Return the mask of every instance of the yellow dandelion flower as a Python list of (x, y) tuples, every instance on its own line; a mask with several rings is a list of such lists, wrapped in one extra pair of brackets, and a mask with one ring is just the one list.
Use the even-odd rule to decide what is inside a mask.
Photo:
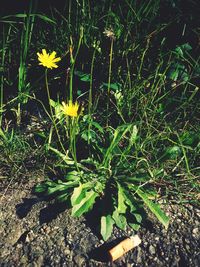
[(73, 104), (71, 100), (69, 100), (68, 104), (67, 104), (63, 102), (62, 101), (62, 105), (61, 109), (65, 115), (72, 117), (77, 117), (79, 112), (79, 104), (76, 102)]
[(40, 61), (39, 65), (43, 65), (45, 67), (52, 69), (52, 68), (56, 68), (58, 67), (55, 63), (60, 61), (62, 59), (59, 57), (56, 58), (56, 53), (54, 50), (49, 56), (49, 52), (48, 54), (45, 49), (42, 49), (42, 53), (37, 52), (38, 58), (39, 62)]

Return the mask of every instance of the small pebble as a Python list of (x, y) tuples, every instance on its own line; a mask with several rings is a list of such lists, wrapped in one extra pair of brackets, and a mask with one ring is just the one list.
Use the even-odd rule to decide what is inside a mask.
[(49, 226), (44, 229), (44, 230), (46, 234), (49, 234), (51, 230), (51, 228)]
[(64, 251), (65, 256), (66, 255), (69, 255), (71, 252), (67, 247)]
[(74, 258), (74, 262), (79, 266), (81, 267), (85, 261), (85, 258), (80, 255), (76, 255)]
[(155, 254), (156, 250), (154, 246), (152, 245), (150, 245), (149, 250), (150, 255), (151, 254)]
[(198, 228), (194, 228), (192, 232), (195, 237), (198, 233), (199, 231), (199, 229)]

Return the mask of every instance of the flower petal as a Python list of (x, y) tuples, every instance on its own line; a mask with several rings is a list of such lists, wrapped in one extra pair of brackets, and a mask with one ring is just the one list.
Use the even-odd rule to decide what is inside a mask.
[(46, 51), (46, 49), (42, 49), (42, 52), (43, 56), (47, 56), (48, 55)]
[(49, 59), (53, 60), (55, 58), (56, 54), (56, 52), (54, 51), (50, 54)]
[(57, 58), (56, 58), (51, 61), (56, 62), (57, 62), (61, 60), (61, 58), (59, 57)]

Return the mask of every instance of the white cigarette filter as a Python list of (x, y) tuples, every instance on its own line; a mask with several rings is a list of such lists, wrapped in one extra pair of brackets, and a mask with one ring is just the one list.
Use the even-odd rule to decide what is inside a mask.
[(110, 250), (109, 249), (109, 254), (111, 261), (115, 261), (117, 259), (122, 256), (130, 250), (137, 246), (141, 243), (141, 240), (138, 235), (134, 235), (136, 236), (131, 236), (130, 238), (126, 238), (126, 239), (122, 241), (117, 245)]

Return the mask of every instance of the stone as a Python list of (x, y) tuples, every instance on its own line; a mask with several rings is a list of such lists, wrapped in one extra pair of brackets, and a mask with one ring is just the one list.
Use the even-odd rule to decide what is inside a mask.
[(48, 225), (44, 230), (46, 234), (49, 234), (51, 230), (51, 229)]
[(152, 245), (150, 245), (149, 248), (149, 253), (151, 254), (155, 254), (156, 250), (154, 246)]
[(198, 233), (199, 231), (199, 229), (198, 228), (194, 228), (192, 232), (195, 237)]
[(70, 249), (67, 248), (63, 251), (65, 255), (70, 255), (71, 252)]
[(85, 258), (84, 257), (80, 255), (76, 255), (74, 258), (74, 262), (78, 265), (77, 266), (81, 267), (84, 263), (85, 262)]
[(139, 246), (137, 249), (137, 256), (136, 260), (139, 265), (142, 261), (142, 250)]
[(43, 255), (40, 255), (37, 259), (36, 261), (35, 259), (35, 266), (42, 266), (42, 265), (44, 261)]
[(188, 252), (190, 252), (190, 246), (186, 244), (186, 246), (185, 247)]

